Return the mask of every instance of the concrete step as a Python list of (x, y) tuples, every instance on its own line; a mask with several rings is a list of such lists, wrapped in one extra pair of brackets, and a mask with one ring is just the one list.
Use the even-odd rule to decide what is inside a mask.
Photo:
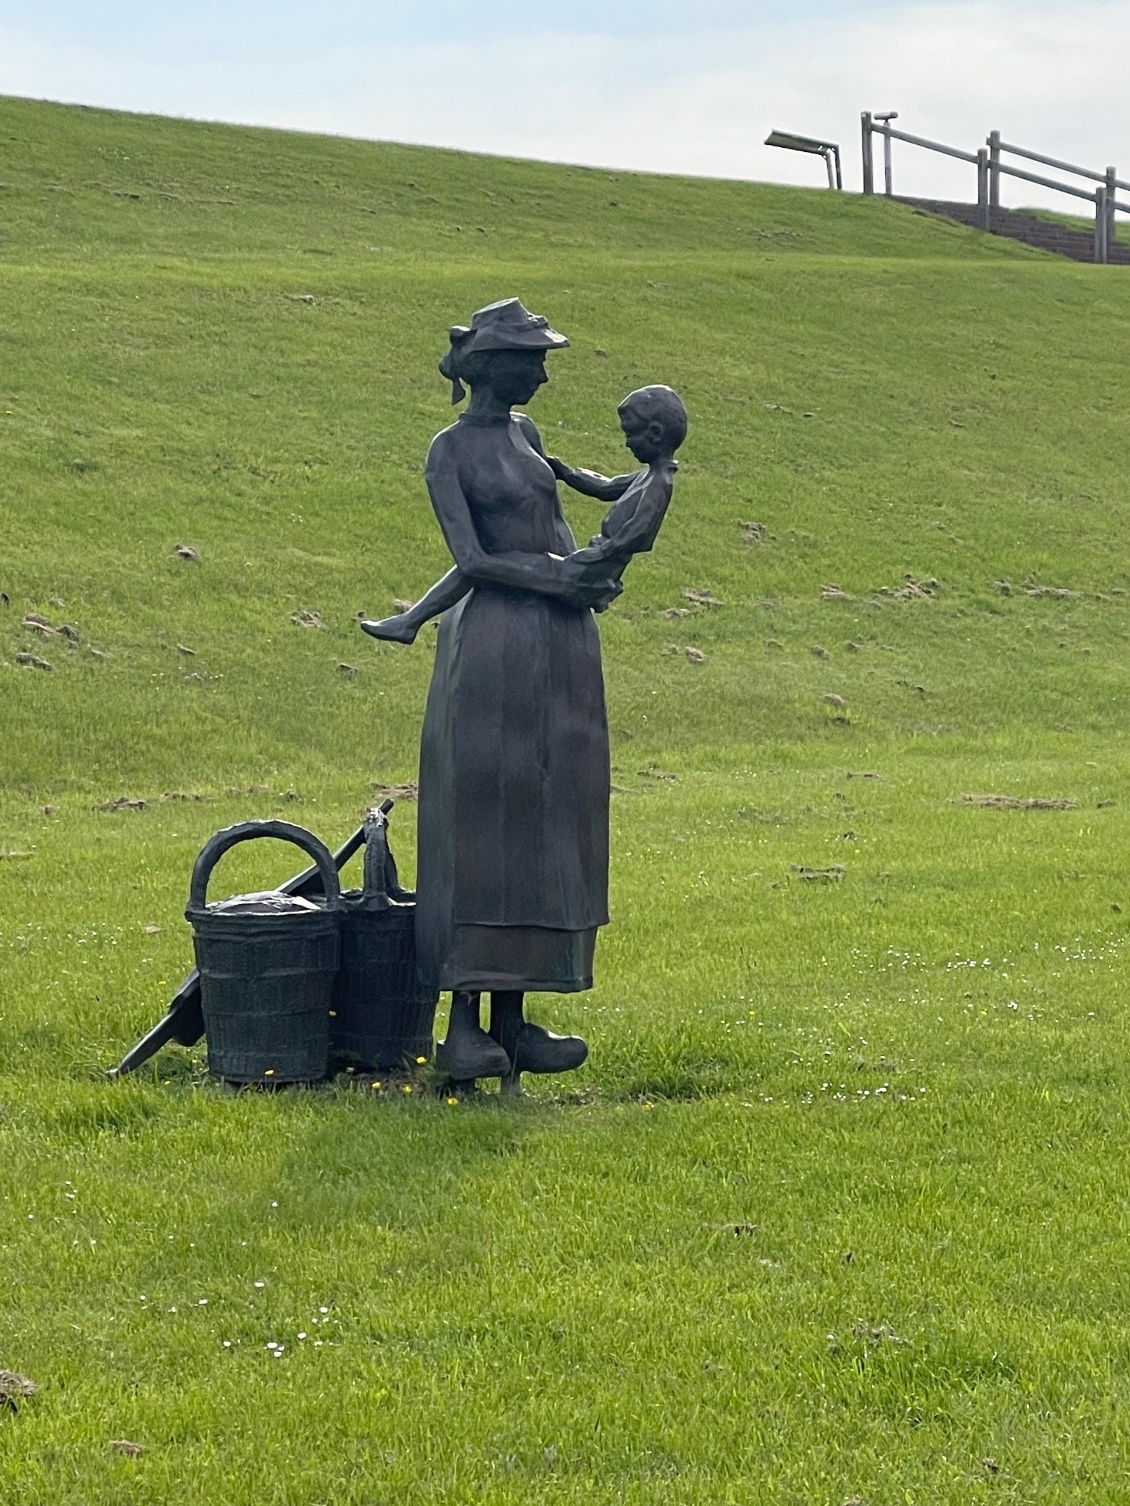
[[(1048, 252), (1084, 262), (1094, 262), (1094, 231), (1084, 231), (1046, 221), (1032, 214), (1000, 208), (990, 209), (990, 233), (1008, 237)], [(977, 228), (977, 205), (954, 201), (941, 201), (897, 196), (899, 200), (923, 212), (942, 216)], [(1108, 261), (1113, 264), (1130, 265), (1130, 245), (1116, 241), (1108, 246)]]

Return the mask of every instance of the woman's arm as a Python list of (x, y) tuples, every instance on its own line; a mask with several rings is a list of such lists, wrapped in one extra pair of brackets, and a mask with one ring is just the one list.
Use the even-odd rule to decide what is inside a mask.
[(560, 562), (545, 554), (513, 552), (489, 554), (481, 546), (459, 478), (456, 458), (449, 440), (442, 433), (434, 440), (428, 455), (425, 476), (433, 507), (448, 546), (460, 571), (471, 585), (499, 585), (534, 591), (579, 607), (593, 607), (605, 604), (615, 593), (613, 582), (588, 584), (567, 579)]

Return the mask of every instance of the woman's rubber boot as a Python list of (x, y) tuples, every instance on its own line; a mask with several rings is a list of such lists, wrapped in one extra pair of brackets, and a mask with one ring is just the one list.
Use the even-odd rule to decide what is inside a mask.
[(521, 1096), (520, 1072), (514, 1064), (514, 1054), (521, 1031), (524, 1025), (523, 1006), (524, 994), (518, 991), (497, 991), (491, 993), (490, 1036), (504, 1049), (511, 1064), (507, 1075), (503, 1077), (500, 1084), (501, 1092), (506, 1096)]
[(436, 1062), (437, 1069), (455, 1082), (469, 1082), (480, 1077), (509, 1077), (512, 1068), (509, 1056), (479, 1025), (479, 995), (466, 993), (453, 993), (447, 1036), (437, 1045)]
[(513, 1066), (516, 1074), (525, 1071), (542, 1074), (557, 1073), (572, 1070), (582, 1065), (587, 1058), (589, 1051), (587, 1042), (579, 1036), (559, 1036), (536, 1024), (525, 1022), (521, 1027), (513, 1057)]

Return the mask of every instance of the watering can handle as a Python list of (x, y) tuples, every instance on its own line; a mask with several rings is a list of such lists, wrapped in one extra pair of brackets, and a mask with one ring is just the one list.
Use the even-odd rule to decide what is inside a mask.
[(372, 907), (384, 909), (389, 906), (388, 881), (388, 869), (389, 853), (387, 835), (387, 816), (393, 805), (392, 799), (385, 799), (378, 808), (368, 810), (364, 824), (365, 840), (363, 874), (363, 895)]
[(195, 862), (190, 885), (189, 910), (205, 909), (208, 882), (218, 861), (230, 848), (244, 841), (260, 838), (274, 838), (291, 842), (305, 852), (314, 860), (322, 880), (323, 892), (330, 907), (336, 906), (340, 900), (340, 884), (333, 858), (323, 843), (311, 833), (296, 824), (279, 820), (267, 819), (239, 823), (216, 832), (203, 847)]

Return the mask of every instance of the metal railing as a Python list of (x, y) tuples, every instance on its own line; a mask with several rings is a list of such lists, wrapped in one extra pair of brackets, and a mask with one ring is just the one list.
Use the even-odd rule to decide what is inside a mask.
[[(863, 192), (874, 194), (874, 167), (873, 136), (878, 135), (884, 139), (885, 195), (894, 196), (890, 141), (897, 140), (973, 164), (977, 174), (977, 226), (987, 232), (991, 227), (991, 211), (1000, 207), (1000, 176), (1024, 180), (1094, 205), (1094, 261), (1105, 265), (1109, 258), (1109, 248), (1115, 237), (1115, 214), (1130, 213), (1130, 205), (1115, 198), (1118, 189), (1130, 194), (1130, 183), (1119, 179), (1113, 166), (1101, 173), (1002, 141), (998, 131), (992, 132), (975, 154), (898, 130), (889, 123), (898, 115), (893, 112), (882, 115), (862, 112)], [(1002, 152), (1095, 182), (1096, 188), (1088, 190), (1019, 168), (1001, 160)]]

